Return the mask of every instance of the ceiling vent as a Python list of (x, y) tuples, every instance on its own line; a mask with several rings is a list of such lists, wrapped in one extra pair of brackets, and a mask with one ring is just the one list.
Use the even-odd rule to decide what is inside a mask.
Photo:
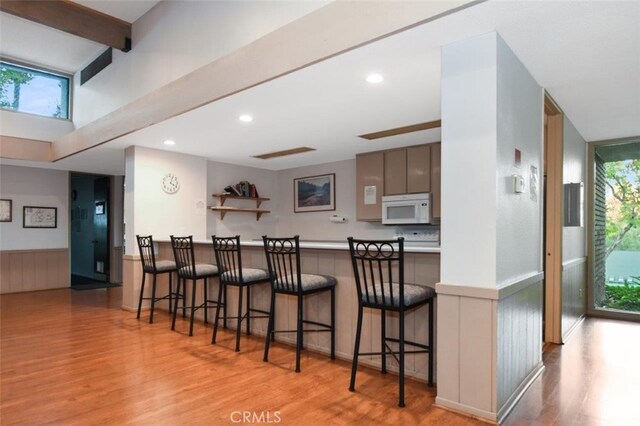
[(263, 154), (254, 156), (254, 158), (264, 159), (265, 160), (280, 157), (303, 153), (317, 150), (309, 147), (299, 147), (296, 148), (280, 151)]
[(441, 120), (437, 120), (433, 121), (427, 122), (401, 127), (382, 131), (361, 135), (359, 137), (369, 140), (373, 140), (398, 135), (441, 127)]

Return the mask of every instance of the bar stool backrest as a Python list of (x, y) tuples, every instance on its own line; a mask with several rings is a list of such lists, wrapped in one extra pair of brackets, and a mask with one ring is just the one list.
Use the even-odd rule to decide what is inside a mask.
[[(404, 238), (399, 238), (395, 240), (359, 240), (349, 237), (348, 239), (359, 300), (363, 301), (366, 306), (382, 308), (402, 309), (404, 304)], [(399, 284), (396, 288), (390, 284)], [(394, 291), (399, 294), (394, 295)]]
[(242, 282), (242, 268), (240, 242), (240, 238), (239, 234), (234, 237), (217, 237), (213, 234), (212, 239), (216, 261), (218, 266), (221, 280), (227, 282)]
[(277, 291), (293, 293), (302, 293), (301, 278), (299, 236), (297, 235), (291, 238), (269, 238), (263, 235), (263, 240), (269, 273), (272, 283), (272, 288)]
[(196, 278), (194, 249), (192, 236), (182, 237), (175, 237), (171, 234), (171, 241), (176, 265), (178, 269), (178, 275), (183, 278), (190, 278), (194, 279)]
[(136, 235), (140, 256), (142, 263), (143, 271), (151, 273), (156, 270), (155, 256), (153, 246), (153, 240), (151, 235), (145, 236)]

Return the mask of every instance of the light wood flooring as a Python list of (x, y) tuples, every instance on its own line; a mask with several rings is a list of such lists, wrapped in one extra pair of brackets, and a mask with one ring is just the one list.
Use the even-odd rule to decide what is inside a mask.
[[(197, 324), (192, 338), (187, 337), (188, 321), (178, 320), (177, 332), (171, 332), (169, 315), (161, 312), (153, 325), (148, 324), (148, 315), (137, 321), (134, 313), (120, 310), (122, 288), (78, 292), (68, 289), (4, 295), (0, 299), (0, 425), (76, 424), (205, 425), (232, 424), (246, 411), (266, 422), (288, 425), (388, 424), (393, 425), (435, 424), (442, 425), (468, 425), (484, 423), (434, 407), (435, 390), (418, 381), (407, 380), (407, 408), (397, 408), (397, 377), (364, 367), (359, 368), (356, 393), (347, 392), (351, 364), (308, 351), (303, 352), (301, 374), (293, 372), (295, 352), (291, 347), (275, 343), (268, 363), (262, 363), (263, 338), (243, 336), (241, 354), (233, 351), (234, 333), (222, 330), (217, 345), (210, 345), (211, 327)], [(544, 356), (546, 368), (505, 422), (509, 425), (639, 425), (640, 420), (640, 324), (588, 318), (565, 346), (553, 346)]]
[(421, 382), (407, 380), (405, 409), (397, 407), (397, 376), (362, 367), (358, 372), (356, 393), (349, 393), (350, 363), (303, 350), (301, 373), (294, 373), (295, 351), (292, 347), (276, 343), (272, 348), (269, 364), (262, 361), (264, 340), (257, 336), (243, 337), (241, 353), (233, 352), (235, 335), (230, 331), (222, 331), (215, 346), (210, 344), (212, 327), (196, 323), (193, 337), (188, 337), (188, 320), (178, 320), (177, 332), (170, 331), (170, 316), (160, 312), (152, 325), (148, 324), (148, 312), (138, 321), (134, 314), (120, 309), (122, 288), (76, 292), (68, 289), (5, 295), (1, 296), (1, 366), (0, 421), (1, 425), (78, 424), (205, 425), (234, 424), (244, 410), (270, 420), (285, 425), (373, 424), (406, 425), (429, 423), (448, 425), (472, 425), (480, 422), (432, 406), (436, 391)]

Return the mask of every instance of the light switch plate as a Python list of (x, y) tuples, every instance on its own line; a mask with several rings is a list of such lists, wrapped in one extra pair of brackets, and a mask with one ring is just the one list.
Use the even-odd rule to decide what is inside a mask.
[(523, 193), (525, 190), (525, 181), (523, 176), (519, 175), (513, 175), (514, 188), (514, 192), (517, 193)]

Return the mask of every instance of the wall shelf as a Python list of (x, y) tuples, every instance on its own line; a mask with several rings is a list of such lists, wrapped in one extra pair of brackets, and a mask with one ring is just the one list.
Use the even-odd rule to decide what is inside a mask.
[[(209, 210), (220, 212), (220, 219), (223, 220), (227, 212), (255, 213), (257, 222), (263, 214), (271, 213), (267, 210), (259, 209), (262, 202), (270, 200), (269, 198), (259, 197), (250, 197), (225, 194), (212, 194), (213, 197), (220, 199), (220, 205), (216, 206), (210, 206)], [(245, 208), (224, 206), (224, 202), (228, 199), (248, 200), (256, 202), (256, 208)]]

